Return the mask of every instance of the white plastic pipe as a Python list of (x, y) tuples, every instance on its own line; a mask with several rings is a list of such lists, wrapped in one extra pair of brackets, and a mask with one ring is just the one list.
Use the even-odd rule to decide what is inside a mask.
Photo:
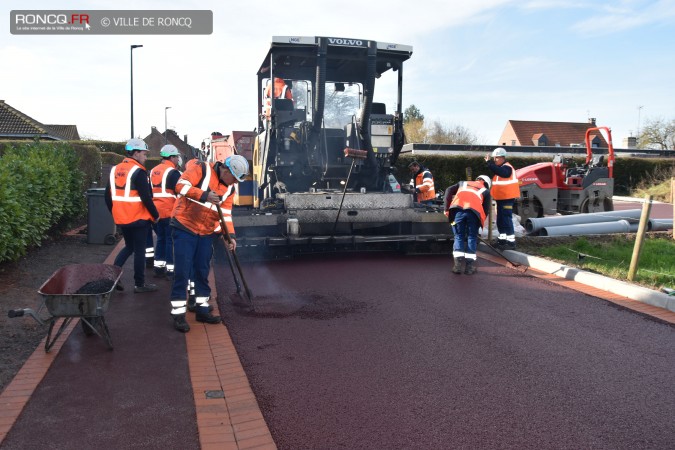
[(649, 219), (648, 226), (648, 231), (665, 231), (673, 229), (673, 219)]
[(638, 228), (638, 224), (632, 224), (627, 220), (621, 220), (613, 222), (604, 222), (556, 226), (544, 227), (539, 231), (541, 236), (563, 236), (584, 235), (603, 234), (636, 232)]
[(527, 232), (531, 234), (536, 232), (545, 227), (551, 227), (569, 225), (583, 224), (605, 222), (611, 222), (619, 220), (625, 220), (638, 222), (641, 215), (641, 209), (631, 209), (633, 210), (611, 211), (592, 213), (587, 213), (559, 216), (527, 219), (525, 226)]

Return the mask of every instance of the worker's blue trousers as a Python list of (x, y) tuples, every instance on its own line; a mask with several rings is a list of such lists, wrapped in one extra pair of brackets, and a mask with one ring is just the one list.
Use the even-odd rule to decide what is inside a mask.
[(135, 286), (143, 286), (145, 282), (145, 257), (146, 241), (148, 232), (151, 228), (149, 221), (140, 221), (133, 226), (119, 226), (123, 235), (125, 245), (118, 254), (114, 261), (114, 266), (122, 267), (130, 256), (134, 254), (134, 278)]
[(504, 234), (508, 236), (514, 236), (513, 212), (514, 199), (508, 199), (506, 200), (496, 200), (496, 223), (498, 231), (500, 235)]
[(211, 289), (208, 283), (208, 278), (213, 251), (213, 245), (215, 234), (202, 236), (193, 234), (179, 228), (172, 227), (174, 251), (174, 276), (171, 294), (171, 300), (186, 300), (188, 280), (193, 280), (195, 284), (195, 296), (200, 297), (206, 297), (210, 296)]
[(454, 224), (452, 227), (454, 235), (453, 254), (463, 253), (475, 256), (470, 259), (475, 259), (477, 248), (478, 229), (480, 224), (480, 220), (475, 212), (468, 210), (459, 210), (454, 217)]

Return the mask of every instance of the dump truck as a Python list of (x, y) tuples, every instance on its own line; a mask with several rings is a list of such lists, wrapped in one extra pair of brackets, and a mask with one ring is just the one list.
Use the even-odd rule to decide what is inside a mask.
[[(371, 250), (395, 250), (411, 253), (449, 252), (452, 235), (442, 208), (414, 203), (411, 193), (402, 192), (395, 171), (395, 165), (405, 141), (402, 109), (403, 65), (412, 55), (412, 46), (350, 38), (278, 36), (272, 38), (271, 45), (257, 72), (258, 115), (252, 162), (253, 203), (250, 208), (235, 208), (233, 218), (237, 233), (238, 253), (244, 258), (282, 258), (305, 253)], [(275, 79), (283, 80), (283, 91), (291, 90), (293, 96), (281, 95)], [(271, 99), (265, 98), (266, 87)]]
[[(552, 162), (539, 163), (516, 170), (516, 174), (520, 183), (521, 196), (514, 206), (514, 212), (520, 216), (521, 223), (525, 224), (528, 219), (541, 217), (558, 213), (563, 214), (593, 213), (613, 210), (613, 199), (614, 184), (613, 171), (615, 158), (610, 127), (589, 127), (585, 135), (586, 157), (584, 164), (576, 164), (572, 158), (565, 158), (560, 154), (556, 155)], [(592, 133), (606, 132), (606, 140), (608, 144), (607, 154), (594, 154), (591, 139)]]

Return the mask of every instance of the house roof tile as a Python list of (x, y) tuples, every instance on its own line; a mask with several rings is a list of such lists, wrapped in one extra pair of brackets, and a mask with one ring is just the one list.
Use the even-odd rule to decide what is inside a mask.
[(56, 135), (63, 137), (66, 140), (81, 140), (76, 125), (44, 125), (49, 129)]
[[(569, 146), (572, 144), (584, 144), (586, 129), (597, 126), (593, 123), (589, 122), (576, 123), (568, 122), (521, 121), (517, 120), (508, 120), (517, 138), (521, 145), (529, 145), (533, 138), (538, 137), (542, 134), (546, 135), (549, 145)], [(607, 147), (607, 143), (601, 133), (597, 133), (601, 141), (600, 147)]]
[(79, 136), (76, 125), (45, 125), (7, 104), (4, 100), (0, 100), (0, 137), (21, 138), (31, 138), (38, 136), (48, 139), (59, 140), (79, 140)]

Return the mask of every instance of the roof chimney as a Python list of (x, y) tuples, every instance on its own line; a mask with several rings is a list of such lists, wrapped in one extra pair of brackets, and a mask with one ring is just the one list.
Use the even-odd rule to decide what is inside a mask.
[(589, 118), (588, 121), (589, 124), (595, 126), (596, 124), (596, 118)]
[(188, 136), (186, 133), (184, 136), (184, 139), (183, 139), (186, 144), (188, 143)]

